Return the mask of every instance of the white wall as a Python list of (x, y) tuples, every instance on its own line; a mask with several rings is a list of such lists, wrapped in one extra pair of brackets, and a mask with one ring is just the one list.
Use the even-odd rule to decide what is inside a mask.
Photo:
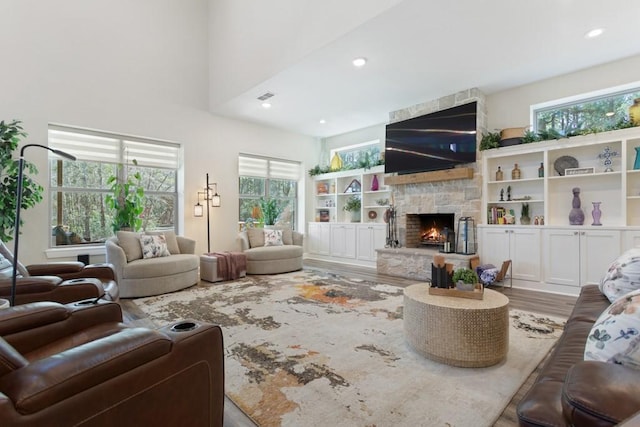
[[(206, 224), (204, 218), (192, 218), (192, 208), (205, 183), (205, 173), (209, 173), (211, 182), (217, 182), (222, 199), (222, 207), (212, 211), (212, 250), (232, 250), (235, 246), (238, 210), (237, 153), (248, 152), (302, 161), (306, 170), (317, 162), (318, 145), (312, 138), (260, 126), (213, 116), (208, 113), (208, 0), (191, 0), (187, 2), (150, 0), (62, 0), (48, 1), (26, 0), (0, 0), (0, 14), (3, 18), (0, 34), (5, 62), (0, 72), (3, 89), (0, 99), (0, 120), (20, 119), (29, 136), (25, 142), (47, 144), (47, 123), (57, 123), (178, 142), (184, 145), (185, 179), (183, 198), (184, 234), (198, 240), (197, 252), (206, 251)], [(24, 263), (43, 262), (50, 238), (48, 201), (22, 213), (24, 223), (20, 257)], [(45, 150), (29, 149), (25, 154), (40, 170), (37, 180), (47, 188), (47, 154)]]

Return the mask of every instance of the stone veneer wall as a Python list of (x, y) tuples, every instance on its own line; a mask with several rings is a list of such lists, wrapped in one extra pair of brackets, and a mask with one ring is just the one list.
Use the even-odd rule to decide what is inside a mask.
[[(455, 213), (455, 227), (460, 217), (473, 217), (478, 225), (481, 218), (481, 196), (482, 182), (481, 153), (478, 149), (475, 165), (469, 165), (475, 169), (474, 178), (457, 180), (396, 185), (391, 186), (395, 206), (398, 229), (398, 238), (402, 247), (406, 247), (406, 214), (433, 213)], [(477, 89), (473, 88), (451, 95), (396, 111), (390, 113), (390, 122), (396, 122), (475, 101), (478, 103), (477, 123), (478, 127), (477, 135), (478, 147), (482, 136), (486, 129), (487, 121), (485, 97), (483, 93)]]

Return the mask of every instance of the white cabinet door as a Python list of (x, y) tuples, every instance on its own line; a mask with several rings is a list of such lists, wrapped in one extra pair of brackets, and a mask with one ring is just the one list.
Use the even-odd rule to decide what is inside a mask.
[(624, 233), (624, 245), (621, 252), (623, 252), (632, 248), (636, 247), (640, 247), (640, 231), (636, 230), (625, 230)]
[(580, 244), (579, 231), (575, 230), (559, 229), (550, 229), (544, 231), (544, 262), (545, 283), (579, 287), (580, 285)]
[(540, 281), (541, 277), (540, 234), (540, 230), (533, 228), (525, 228), (501, 227), (499, 228), (483, 228), (481, 245), (480, 258), (481, 263), (485, 264), (489, 263), (499, 267), (501, 266), (503, 261), (511, 259), (512, 263), (511, 271), (514, 279), (533, 281)]
[(588, 284), (599, 284), (601, 279), (607, 271), (611, 263), (619, 256), (621, 247), (621, 240), (620, 231), (616, 230), (589, 230), (580, 232), (581, 278), (581, 286)]
[(330, 241), (331, 235), (330, 228), (330, 224), (309, 222), (308, 227), (308, 250), (310, 253), (324, 255), (330, 255)]
[(331, 224), (331, 236), (330, 240), (331, 250), (331, 256), (347, 258), (356, 258), (356, 229), (355, 225), (347, 224)]
[(374, 261), (376, 260), (376, 253), (375, 249), (383, 248), (386, 242), (386, 227), (383, 225), (359, 225), (357, 228), (357, 258), (361, 260)]
[(480, 244), (480, 262), (483, 264), (492, 264), (498, 267), (501, 266), (502, 262), (511, 258), (510, 251), (510, 234), (508, 229), (501, 227), (489, 227), (482, 229)]
[(607, 270), (609, 265), (620, 253), (621, 241), (620, 232), (616, 230), (585, 230), (554, 229), (545, 231), (545, 279), (546, 283), (578, 287), (588, 284), (598, 284)]
[(540, 230), (532, 228), (511, 229), (510, 236), (510, 258), (512, 261), (512, 273), (514, 279), (533, 281), (541, 281), (541, 275), (542, 266), (541, 257), (541, 245)]

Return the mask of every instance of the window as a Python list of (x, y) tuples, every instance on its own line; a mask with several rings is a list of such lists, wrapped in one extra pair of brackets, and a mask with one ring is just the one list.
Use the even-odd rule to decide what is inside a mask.
[[(245, 222), (250, 221), (270, 225), (270, 218), (278, 218), (280, 223), (295, 228), (297, 213), (297, 206), (298, 182), (300, 178), (300, 163), (284, 160), (240, 154), (239, 159), (239, 222)], [(273, 213), (269, 207), (268, 201), (272, 201)]]
[(611, 89), (605, 93), (596, 93), (583, 96), (579, 99), (575, 98), (557, 102), (547, 105), (534, 106), (533, 111), (535, 131), (545, 133), (549, 135), (558, 134), (562, 136), (569, 136), (596, 131), (604, 131), (619, 128), (628, 120), (628, 110), (634, 99), (640, 97), (640, 89), (636, 83), (635, 87)]
[(59, 156), (51, 154), (49, 161), (50, 179), (52, 246), (94, 243), (101, 243), (114, 234), (111, 225), (113, 216), (105, 202), (105, 196), (110, 193), (107, 181), (111, 176), (119, 174), (120, 178), (126, 178), (126, 174), (140, 172), (145, 190), (145, 209), (143, 215), (143, 230), (162, 229), (175, 230), (178, 204), (177, 181), (180, 148), (178, 144), (51, 125), (48, 131), (49, 147), (64, 151), (75, 156), (77, 161), (62, 160)]
[(334, 158), (334, 153), (338, 153), (342, 161), (343, 169), (356, 169), (364, 167), (368, 168), (375, 165), (379, 164), (381, 158), (380, 145), (379, 140), (372, 141), (330, 150), (330, 159)]

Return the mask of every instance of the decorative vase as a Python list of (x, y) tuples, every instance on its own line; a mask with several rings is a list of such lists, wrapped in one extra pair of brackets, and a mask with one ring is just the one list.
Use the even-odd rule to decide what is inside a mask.
[(569, 219), (570, 225), (584, 225), (584, 213), (581, 207), (581, 201), (579, 196), (580, 192), (580, 188), (576, 187), (572, 189), (573, 194), (572, 207), (569, 215)]
[(498, 166), (498, 169), (495, 174), (495, 180), (498, 181), (502, 181), (503, 179), (503, 171), (502, 171), (500, 166)]
[(600, 221), (602, 213), (600, 209), (600, 206), (601, 202), (592, 202), (593, 206), (592, 217), (593, 217), (593, 221), (592, 225), (595, 226), (600, 226), (602, 225)]
[(360, 222), (360, 217), (361, 215), (359, 210), (355, 210), (357, 211), (351, 211), (351, 222)]
[(374, 175), (372, 180), (371, 191), (377, 191), (379, 188), (379, 184), (378, 180), (377, 175)]
[(634, 98), (634, 102), (629, 108), (629, 117), (632, 123), (636, 126), (640, 126), (640, 98), (636, 98), (635, 100)]
[(457, 290), (466, 291), (473, 291), (475, 287), (475, 284), (471, 283), (466, 283), (461, 280), (459, 280), (456, 284), (456, 288)]
[(544, 177), (544, 163), (542, 162), (541, 161), (540, 166), (538, 169), (538, 177)]
[(521, 177), (521, 171), (519, 168), (517, 163), (516, 163), (513, 170), (512, 171), (512, 179), (515, 180), (520, 179)]
[(636, 170), (640, 169), (640, 147), (635, 147), (636, 154), (634, 164), (634, 170)]
[(330, 166), (330, 170), (333, 171), (338, 171), (342, 169), (343, 165), (342, 159), (341, 159), (340, 155), (336, 152), (335, 151), (333, 158), (331, 159)]
[(521, 216), (520, 219), (520, 224), (523, 225), (530, 225), (531, 223), (531, 218), (528, 216)]

